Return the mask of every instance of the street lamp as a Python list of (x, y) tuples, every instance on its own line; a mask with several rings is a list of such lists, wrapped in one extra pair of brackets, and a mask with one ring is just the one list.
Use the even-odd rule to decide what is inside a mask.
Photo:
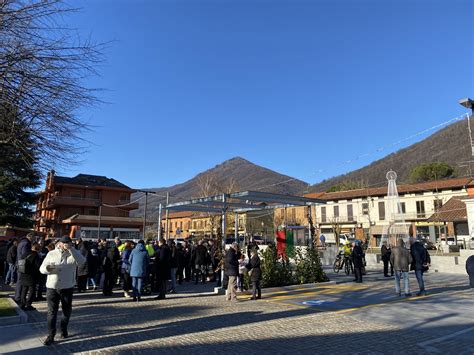
[(473, 100), (469, 98), (464, 98), (460, 100), (459, 99), (459, 104), (460, 104), (466, 108), (467, 108), (471, 110), (471, 114), (474, 109), (474, 100)]
[[(470, 109), (471, 111), (471, 115), (473, 115), (474, 111), (474, 102), (472, 99), (468, 98), (464, 98), (460, 100), (459, 99), (459, 103), (466, 108)], [(474, 155), (474, 141), (472, 135), (470, 121), (470, 116), (468, 113), (467, 118), (469, 135), (471, 147), (471, 153), (473, 157)]]

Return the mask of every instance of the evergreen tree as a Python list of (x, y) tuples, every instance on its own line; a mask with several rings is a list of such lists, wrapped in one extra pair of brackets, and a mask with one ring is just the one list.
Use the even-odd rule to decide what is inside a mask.
[(423, 164), (417, 166), (411, 171), (410, 178), (411, 182), (424, 182), (436, 180), (440, 179), (451, 178), (456, 176), (456, 169), (450, 165), (444, 162), (435, 162), (431, 163)]
[[(0, 103), (0, 143), (0, 176), (0, 225), (10, 225), (18, 227), (30, 227), (33, 225), (32, 216), (32, 206), (35, 202), (35, 194), (31, 190), (39, 186), (40, 180), (40, 174), (36, 164), (36, 156), (30, 133), (26, 125), (17, 119), (16, 110), (10, 105), (4, 103)], [(15, 139), (5, 144), (3, 138), (11, 133), (13, 127), (16, 133)]]

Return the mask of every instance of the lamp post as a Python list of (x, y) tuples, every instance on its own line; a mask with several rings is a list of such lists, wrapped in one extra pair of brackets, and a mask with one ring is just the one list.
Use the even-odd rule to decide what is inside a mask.
[(159, 196), (156, 192), (152, 191), (142, 190), (137, 190), (137, 192), (140, 192), (145, 194), (145, 203), (143, 219), (143, 240), (145, 240), (145, 233), (147, 218), (147, 210), (148, 198), (148, 194), (158, 195)]
[(474, 102), (472, 99), (468, 98), (464, 98), (460, 100), (459, 101), (459, 102), (462, 106), (471, 110), (471, 115), (468, 114), (467, 120), (468, 122), (468, 129), (471, 147), (471, 153), (473, 157), (474, 155), (474, 142), (472, 136), (470, 121), (470, 116), (472, 116), (474, 111)]

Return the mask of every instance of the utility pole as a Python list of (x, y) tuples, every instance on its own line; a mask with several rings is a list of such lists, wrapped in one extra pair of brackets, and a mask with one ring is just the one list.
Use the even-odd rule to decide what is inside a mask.
[[(166, 209), (166, 239), (168, 242), (169, 238), (169, 211), (167, 207)], [(169, 192), (167, 192), (166, 197), (166, 207), (168, 206), (169, 202)]]
[(98, 239), (100, 239), (100, 235), (101, 221), (102, 205), (101, 203), (99, 206), (99, 210), (98, 225)]
[(158, 195), (157, 194), (157, 193), (153, 191), (141, 190), (137, 190), (137, 192), (140, 192), (145, 194), (145, 204), (143, 218), (143, 227), (142, 225), (143, 231), (143, 240), (145, 240), (145, 233), (147, 218), (147, 210), (148, 198), (148, 194)]
[(474, 142), (472, 136), (470, 121), (470, 116), (474, 114), (474, 100), (473, 100), (469, 98), (466, 98), (459, 100), (459, 104), (466, 108), (471, 109), (471, 114), (467, 113), (468, 130), (469, 134), (470, 141), (471, 147), (471, 153), (473, 157), (474, 155)]
[(145, 240), (146, 227), (147, 213), (147, 207), (148, 197), (147, 199), (148, 194), (149, 193), (145, 192), (145, 204), (143, 222), (143, 240)]
[(162, 211), (162, 205), (160, 202), (159, 206), (158, 215), (158, 220), (157, 235), (157, 239), (160, 240), (161, 238), (161, 229)]

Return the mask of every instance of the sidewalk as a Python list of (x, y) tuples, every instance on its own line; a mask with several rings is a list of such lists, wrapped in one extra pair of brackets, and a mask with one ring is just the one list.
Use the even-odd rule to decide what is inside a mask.
[(0, 334), (1, 354), (50, 354), (47, 348), (42, 344), (42, 342), (44, 335), (40, 334), (39, 330), (35, 328), (33, 324), (28, 323), (17, 325), (0, 327)]

